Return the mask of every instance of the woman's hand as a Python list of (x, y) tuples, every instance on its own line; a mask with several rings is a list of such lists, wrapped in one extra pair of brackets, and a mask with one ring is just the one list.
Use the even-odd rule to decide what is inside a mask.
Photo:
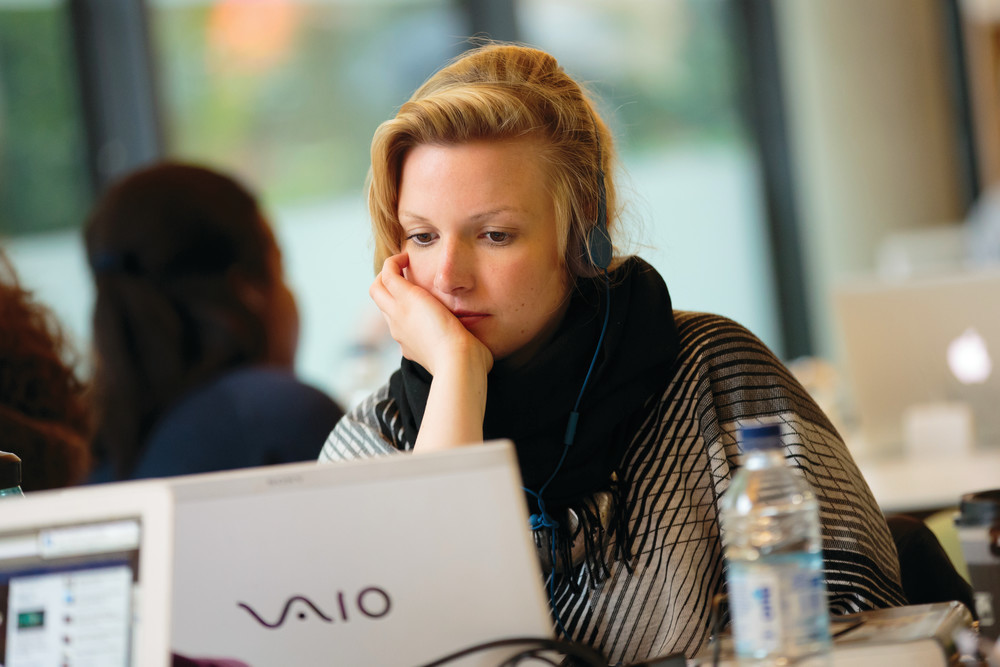
[(369, 293), (387, 321), (391, 335), (400, 345), (404, 356), (424, 367), (433, 375), (459, 360), (481, 365), (486, 373), (492, 368), (493, 358), (488, 348), (475, 338), (445, 306), (426, 290), (410, 282), (403, 274), (410, 261), (405, 252), (386, 259), (380, 272), (370, 287)]
[(426, 368), (433, 377), (414, 451), (428, 451), (483, 441), (482, 423), (485, 414), (487, 375), (493, 364), (493, 357), (489, 349), (465, 328), (451, 312), (429, 292), (407, 280), (403, 272), (409, 261), (406, 252), (386, 258), (382, 269), (369, 290), (371, 296), (387, 321), (392, 336), (400, 345), (404, 356)]

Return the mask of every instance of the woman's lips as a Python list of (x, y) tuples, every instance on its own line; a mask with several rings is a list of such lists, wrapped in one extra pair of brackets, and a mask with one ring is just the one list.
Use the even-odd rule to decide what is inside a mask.
[(484, 313), (467, 311), (454, 311), (454, 314), (466, 328), (472, 327), (487, 318), (488, 314)]

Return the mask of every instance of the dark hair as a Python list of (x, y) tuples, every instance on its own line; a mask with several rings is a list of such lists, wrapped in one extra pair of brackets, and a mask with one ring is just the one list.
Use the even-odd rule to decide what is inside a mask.
[(25, 492), (63, 487), (79, 483), (90, 468), (90, 454), (87, 445), (90, 433), (90, 419), (85, 386), (74, 373), (70, 348), (51, 312), (33, 299), (31, 293), (23, 289), (9, 260), (0, 248), (0, 435), (0, 449), (18, 454), (22, 461), (22, 486)]
[(129, 477), (146, 438), (162, 413), (183, 394), (227, 369), (268, 359), (268, 327), (244, 296), (245, 288), (268, 289), (280, 280), (275, 239), (252, 194), (232, 178), (198, 166), (166, 163), (137, 171), (112, 186), (97, 203), (85, 226), (86, 247), (97, 290), (94, 314), (94, 340), (97, 356), (95, 383), (99, 408), (95, 448), (99, 456), (112, 460), (118, 477)]

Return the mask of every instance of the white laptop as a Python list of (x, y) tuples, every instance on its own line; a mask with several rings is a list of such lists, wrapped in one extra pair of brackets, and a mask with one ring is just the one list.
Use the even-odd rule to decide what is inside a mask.
[(69, 665), (76, 667), (160, 667), (169, 664), (170, 535), (172, 528), (172, 499), (167, 485), (152, 482), (30, 493), (24, 498), (7, 498), (0, 501), (0, 664), (9, 667), (41, 667)]
[(1000, 268), (932, 274), (896, 281), (871, 281), (840, 285), (834, 292), (834, 305), (846, 356), (846, 364), (861, 433), (867, 444), (884, 450), (903, 446), (907, 411), (921, 406), (950, 405), (966, 406), (973, 417), (973, 442), (983, 445), (1000, 444)]
[[(511, 637), (552, 637), (552, 625), (539, 564), (528, 526), (526, 504), (512, 444), (502, 441), (436, 453), (391, 456), (337, 463), (300, 463), (171, 479), (176, 501), (175, 564), (172, 650), (185, 656), (235, 659), (253, 667), (331, 665), (419, 666), (479, 643)], [(473, 654), (451, 665), (496, 665), (526, 647)]]

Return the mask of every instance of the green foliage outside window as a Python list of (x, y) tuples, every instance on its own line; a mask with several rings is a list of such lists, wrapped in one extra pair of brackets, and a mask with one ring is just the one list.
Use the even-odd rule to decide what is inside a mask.
[(42, 8), (0, 9), (0, 238), (81, 226), (91, 197), (85, 158), (85, 141), (65, 10)]

